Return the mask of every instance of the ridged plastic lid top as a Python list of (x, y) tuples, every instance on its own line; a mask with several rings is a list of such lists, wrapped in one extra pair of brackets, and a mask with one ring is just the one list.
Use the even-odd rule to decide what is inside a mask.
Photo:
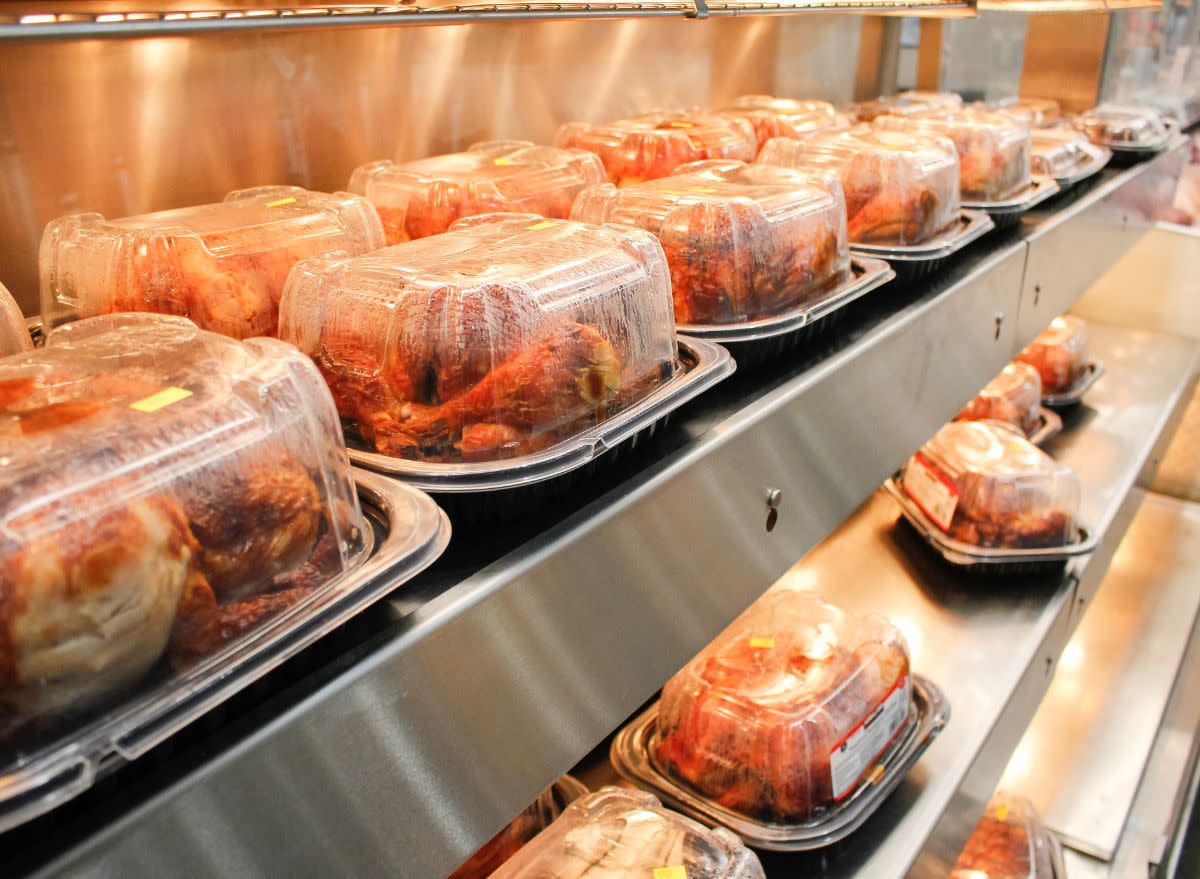
[(48, 225), (42, 240), (40, 260), (43, 320), (52, 326), (77, 317), (124, 311), (148, 311), (189, 317), (202, 328), (239, 338), (276, 334), (279, 296), (292, 265), (300, 259), (335, 252), (357, 254), (383, 247), (383, 234), (375, 210), (363, 198), (346, 193), (324, 194), (295, 187), (273, 186), (232, 192), (221, 202), (111, 220), (94, 213), (65, 216)]
[(848, 131), (815, 133), (800, 139), (776, 138), (765, 144), (756, 163), (812, 170), (831, 169), (839, 173), (846, 202), (849, 240), (856, 243), (914, 245), (927, 239), (955, 220), (960, 213), (959, 165), (954, 143), (945, 137), (914, 134), (859, 124)]
[(282, 342), (262, 338), (242, 343), (200, 330), (180, 317), (125, 314), (87, 319), (52, 331), (44, 348), (0, 361), (0, 611), (13, 652), (0, 654), (0, 708), (8, 707), (23, 718), (81, 706), (136, 680), (170, 647), (172, 661), (185, 662), (207, 655), (351, 565), (364, 551), (364, 528), (333, 403), (311, 362)]
[(805, 297), (839, 279), (849, 267), (842, 190), (835, 174), (729, 161), (707, 161), (680, 167), (675, 175), (618, 189), (609, 183), (584, 191), (572, 211), (575, 219), (595, 223), (614, 222), (638, 226), (656, 235), (663, 245), (671, 270), (676, 320), (682, 323), (733, 323), (776, 313), (803, 301)]
[(7, 289), (0, 283), (0, 356), (6, 356), (32, 350), (33, 346), (31, 337), (24, 318), (20, 309)]
[(1166, 125), (1158, 112), (1150, 108), (1104, 103), (1078, 116), (1074, 123), (1095, 142), (1105, 144), (1124, 144), (1137, 145), (1158, 140), (1166, 136)]
[(921, 450), (926, 458), (938, 464), (945, 474), (954, 477), (969, 473), (995, 479), (1019, 478), (1025, 480), (1063, 479), (1075, 482), (1074, 474), (1068, 465), (1057, 462), (1046, 453), (1014, 432), (997, 425), (985, 423), (952, 422), (943, 426)]
[(747, 119), (754, 128), (759, 149), (772, 137), (797, 137), (809, 132), (830, 129), (844, 129), (850, 127), (850, 120), (836, 110), (832, 104), (821, 100), (801, 100), (760, 95), (747, 95), (739, 98), (730, 106), (722, 108), (718, 111)]
[(997, 420), (1013, 425), (1027, 434), (1032, 433), (1039, 423), (1042, 394), (1042, 386), (1039, 372), (1030, 365), (1020, 362), (1014, 362), (1009, 364), (979, 392), (975, 399), (955, 417), (959, 421)]
[(1029, 800), (999, 792), (993, 798), (953, 868), (950, 879), (1055, 879), (1052, 853), (1047, 830)]
[(583, 187), (605, 180), (604, 167), (595, 154), (581, 150), (536, 145), (525, 141), (493, 141), (472, 145), (468, 150), (399, 164), (389, 161), (373, 162), (356, 169), (350, 181), (349, 190), (366, 196), (378, 209), (389, 245), (444, 232), (458, 218), (499, 211), (538, 214), (546, 217), (567, 219), (574, 198)]
[(437, 463), (488, 461), (541, 451), (592, 426), (646, 395), (675, 373), (677, 362), (668, 270), (661, 246), (651, 234), (630, 227), (589, 225), (525, 215), (495, 214), (459, 221), (446, 234), (409, 242), (354, 259), (309, 261), (289, 279), (281, 308), (281, 336), (317, 360), (343, 416), (355, 420), (362, 435), (384, 454)]
[(912, 90), (852, 104), (849, 109), (858, 121), (867, 122), (884, 115), (897, 115), (904, 116), (931, 111), (954, 111), (962, 108), (962, 99), (958, 94)]
[(604, 877), (640, 877), (656, 879), (763, 879), (764, 873), (756, 856), (733, 834), (723, 829), (711, 830), (690, 819), (663, 807), (653, 795), (610, 787), (578, 799), (558, 819), (492, 875), (492, 879), (590, 879)]
[(603, 162), (610, 182), (621, 185), (668, 176), (681, 164), (708, 159), (753, 160), (758, 147), (753, 128), (747, 120), (733, 116), (696, 111), (652, 113), (604, 124), (568, 123), (559, 128), (555, 143), (561, 147), (576, 147), (596, 153)]
[[(850, 794), (908, 719), (911, 689), (908, 650), (901, 632), (881, 617), (852, 615), (824, 602), (812, 594), (789, 589), (771, 590), (702, 651), (664, 686), (653, 744), (655, 762), (723, 806), (745, 814), (790, 821), (804, 821)], [(862, 722), (882, 707), (869, 735), (863, 732)]]

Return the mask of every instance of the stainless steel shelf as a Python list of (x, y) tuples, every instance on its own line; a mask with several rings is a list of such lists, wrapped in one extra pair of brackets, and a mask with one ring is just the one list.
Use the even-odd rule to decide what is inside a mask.
[[(458, 528), (448, 556), (417, 580), (196, 726), (37, 823), (0, 838), (0, 861), (18, 871), (49, 865), (48, 872), (137, 875), (185, 870), (191, 875), (270, 873), (437, 876), (445, 874), (610, 732), (731, 619), (848, 516), (896, 466), (1015, 354), (1037, 328), (1021, 329), (1017, 316), (1033, 225), (982, 241), (930, 281), (884, 288), (817, 347), (807, 350), (790, 367), (737, 376), (687, 408), (657, 444), (612, 470), (610, 483), (579, 488), (560, 505), (490, 529)], [(936, 744), (929, 783), (900, 825), (924, 841), (958, 837), (938, 828), (984, 800), (1044, 689), (1045, 679), (1023, 678), (984, 727), (972, 727), (973, 758)], [(1117, 444), (1120, 462), (1140, 455), (1164, 422), (1163, 388), (1148, 380), (1146, 401), (1117, 418), (1098, 414), (1086, 433)], [(1123, 386), (1114, 373), (1181, 376), (1188, 352), (1158, 340), (1140, 347), (1136, 364), (1108, 352), (1109, 374), (1095, 392)], [(1111, 172), (1059, 201), (1081, 223), (1157, 166)], [(1060, 647), (1072, 620), (1065, 591), (1053, 611), (1030, 603), (1043, 639)], [(1098, 483), (1087, 491), (1101, 500), (1086, 514), (1094, 528), (1117, 521), (1123, 495)], [(921, 847), (893, 836), (875, 841), (892, 854), (881, 876), (896, 875)], [(766, 531), (768, 488), (784, 493), (777, 526)], [(1104, 484), (1131, 485), (1135, 476), (1120, 468), (1120, 482), (1106, 472)], [(901, 810), (911, 791), (893, 797), (889, 810)], [(965, 789), (969, 807), (948, 810)]]
[[(114, 11), (107, 2), (72, 4), (81, 11), (61, 12), (62, 3), (43, 6), (20, 3), (0, 14), (0, 40), (50, 40), (155, 37), (243, 31), (264, 31), (324, 28), (418, 26), (540, 20), (618, 19), (650, 17), (705, 18), (712, 16), (845, 12), (918, 14), (925, 11), (958, 10), (971, 14), (973, 8), (964, 0), (797, 0), (793, 2), (740, 2), (736, 0), (709, 4), (702, 0), (664, 0), (660, 2), (502, 2), (470, 4), (367, 4), (313, 5), (289, 7), (255, 6), (207, 9)], [(12, 13), (13, 7), (27, 11)]]

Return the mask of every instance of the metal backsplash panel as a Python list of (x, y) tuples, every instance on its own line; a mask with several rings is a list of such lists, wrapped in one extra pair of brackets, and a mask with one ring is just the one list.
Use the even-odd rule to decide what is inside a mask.
[(9, 286), (28, 315), (37, 312), (37, 247), (45, 223), (64, 212), (95, 211), (113, 217), (221, 199), (231, 189), (286, 182), (326, 191), (344, 188), (354, 167), (370, 159), (412, 159), (497, 137), (549, 141), (559, 123), (577, 118), (597, 120), (637, 111), (721, 102), (744, 93), (765, 92), (846, 100), (853, 86), (860, 26), (856, 17), (807, 16), (802, 19), (755, 18), (700, 21), (633, 20), (592, 22), (519, 23), (8, 45), (0, 47), (0, 280)]

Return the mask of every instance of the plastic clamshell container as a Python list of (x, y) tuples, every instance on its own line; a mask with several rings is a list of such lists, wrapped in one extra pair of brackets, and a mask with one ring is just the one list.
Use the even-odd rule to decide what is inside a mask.
[(1093, 143), (1119, 150), (1156, 150), (1166, 145), (1170, 138), (1171, 129), (1157, 111), (1148, 108), (1110, 104), (1102, 104), (1076, 117), (1075, 126), (1086, 134)]
[(979, 392), (974, 399), (957, 414), (955, 421), (999, 421), (1015, 427), (1028, 437), (1041, 426), (1042, 387), (1040, 375), (1036, 369), (1024, 362), (1014, 362), (1009, 364)]
[(583, 149), (598, 155), (605, 167), (609, 182), (619, 185), (628, 185), (671, 175), (680, 165), (707, 159), (753, 160), (758, 146), (753, 126), (744, 118), (700, 111), (646, 114), (605, 124), (567, 123), (559, 128), (555, 142), (558, 147)]
[(187, 317), (202, 328), (240, 339), (276, 335), (279, 299), (289, 272), (298, 260), (332, 253), (361, 254), (384, 246), (383, 232), (374, 208), (362, 197), (346, 193), (324, 194), (295, 187), (269, 186), (232, 192), (222, 202), (111, 220), (94, 213), (65, 216), (49, 223), (42, 238), (40, 256), (42, 320), (47, 329), (75, 318), (117, 312), (156, 312)]
[(645, 877), (655, 879), (766, 879), (758, 857), (727, 829), (711, 829), (666, 808), (651, 794), (608, 787), (575, 801), (549, 826), (492, 875), (492, 879), (589, 879), (603, 877)]
[(881, 617), (850, 615), (809, 593), (783, 589), (770, 591), (664, 685), (651, 750), (652, 759), (664, 772), (687, 783), (707, 799), (735, 813), (769, 821), (803, 823), (818, 819), (865, 784), (880, 757), (911, 721), (912, 687), (908, 649), (901, 632)]
[(1061, 179), (1072, 174), (1083, 164), (1090, 161), (1092, 157), (1090, 141), (1083, 134), (1067, 128), (1034, 129), (1031, 136), (1031, 168), (1034, 173)]
[(498, 869), (539, 833), (551, 824), (572, 802), (588, 794), (588, 788), (568, 774), (562, 777), (546, 790), (501, 831), (478, 850), (450, 875), (447, 879), (487, 879)]
[(849, 241), (862, 244), (915, 245), (932, 238), (959, 219), (960, 206), (958, 159), (952, 142), (946, 138), (917, 136), (859, 125), (847, 131), (815, 134), (800, 140), (777, 138), (766, 143), (756, 162), (806, 170), (833, 170), (839, 175), (846, 204)]
[(950, 879), (1066, 879), (1058, 871), (1058, 849), (1052, 836), (1029, 800), (1000, 792), (995, 795), (952, 869)]
[(953, 112), (962, 108), (962, 100), (959, 95), (952, 93), (921, 91), (906, 91), (894, 95), (884, 96), (850, 105), (849, 112), (858, 122), (869, 122), (884, 115), (907, 116), (931, 112)]
[(0, 283), (0, 357), (30, 351), (33, 347), (32, 338), (20, 309), (7, 289)]
[(1079, 480), (1069, 466), (1058, 462), (1006, 425), (992, 421), (955, 422), (944, 425), (928, 443), (905, 464), (898, 486), (939, 530), (960, 543), (987, 549), (1044, 549), (1062, 547), (1078, 542)]
[(910, 117), (883, 117), (876, 120), (874, 126), (921, 135), (935, 135), (949, 138), (955, 144), (959, 160), (961, 197), (966, 201), (1001, 201), (1028, 186), (1031, 182), (1030, 129), (1028, 122), (1009, 115), (967, 108), (951, 114)]
[(548, 218), (567, 219), (578, 193), (586, 186), (604, 181), (604, 168), (597, 156), (587, 151), (536, 145), (526, 141), (495, 141), (475, 144), (463, 152), (437, 156), (400, 164), (385, 160), (369, 163), (354, 170), (349, 186), (350, 191), (363, 195), (376, 207), (389, 245), (445, 232), (453, 222), (463, 217), (499, 212), (537, 214)]
[(679, 371), (667, 265), (661, 245), (650, 233), (630, 227), (598, 226), (526, 215), (496, 214), (459, 221), (445, 234), (398, 245), (358, 258), (309, 261), (292, 273), (282, 303), (281, 336), (314, 358), (330, 386), (339, 411), (380, 454), (427, 466), (409, 474), (489, 473), (497, 463), (544, 452), (601, 423), (653, 393)]
[(1027, 346), (1017, 356), (1017, 360), (1033, 366), (1040, 374), (1044, 395), (1058, 394), (1066, 392), (1083, 380), (1089, 368), (1087, 323), (1074, 315), (1060, 315)]
[(1061, 109), (1059, 103), (1051, 99), (1022, 97), (1010, 97), (987, 103), (986, 109), (1014, 116), (1025, 121), (1033, 128), (1043, 128), (1057, 123), (1061, 116)]
[[(356, 490), (333, 404), (316, 368), (294, 348), (271, 338), (240, 342), (201, 330), (182, 317), (124, 313), (87, 319), (54, 330), (40, 350), (0, 360), (0, 430), (6, 452), (0, 463), (0, 613), (9, 650), (0, 663), (0, 831), (45, 811), (88, 786), (99, 770), (145, 751), (435, 559), (448, 539), (448, 522), (430, 499), (419, 492), (363, 473), (367, 486)], [(362, 514), (360, 493), (386, 512), (387, 528), (379, 539)]]
[(720, 108), (717, 112), (746, 119), (753, 126), (758, 149), (773, 137), (787, 137), (796, 138), (815, 131), (844, 129), (850, 127), (851, 122), (847, 116), (838, 112), (832, 104), (821, 100), (801, 100), (761, 95), (747, 95), (739, 98), (727, 107)]
[(844, 202), (837, 176), (829, 172), (807, 173), (792, 169), (727, 161), (707, 161), (681, 167), (675, 175), (621, 188), (606, 184), (583, 191), (573, 210), (573, 219), (594, 224), (616, 223), (639, 227), (655, 235), (663, 246), (670, 272), (675, 320), (680, 324), (733, 324), (777, 314), (845, 281), (850, 267)]

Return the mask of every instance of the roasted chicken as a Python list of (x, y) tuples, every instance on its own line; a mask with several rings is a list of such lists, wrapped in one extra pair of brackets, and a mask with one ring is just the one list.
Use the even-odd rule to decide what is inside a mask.
[[(657, 764), (721, 806), (737, 812), (770, 821), (803, 822), (811, 820), (836, 802), (830, 754), (908, 677), (908, 657), (902, 641), (888, 637), (842, 644), (842, 635), (829, 623), (803, 625), (793, 612), (784, 628), (764, 628), (761, 634), (726, 638), (711, 646), (665, 686), (652, 749)], [(868, 761), (861, 774), (874, 768)]]
[(734, 159), (748, 162), (754, 159), (758, 146), (752, 125), (743, 118), (701, 113), (646, 114), (606, 125), (571, 123), (560, 127), (556, 140), (557, 146), (583, 149), (597, 154), (603, 163), (610, 182), (623, 186), (668, 176), (681, 165), (707, 159)]
[(1029, 802), (1000, 794), (996, 796), (979, 822), (954, 866), (949, 879), (1055, 879), (1051, 850), (1044, 827)]
[(851, 241), (866, 244), (895, 243), (916, 244), (940, 231), (941, 199), (935, 187), (915, 182), (910, 186), (898, 185), (890, 176), (890, 161), (881, 156), (863, 151), (852, 158), (841, 175), (847, 208), (848, 236)]
[(1033, 434), (1041, 424), (1041, 409), (1042, 389), (1040, 377), (1036, 369), (1022, 362), (1015, 362), (1007, 365), (1001, 373), (984, 387), (977, 396), (957, 414), (955, 421), (1000, 421), (1013, 426), (1027, 436)]
[[(0, 379), (0, 438), (12, 451), (0, 471), (0, 659), (0, 713), (14, 723), (84, 709), (136, 682), (168, 654), (177, 667), (201, 659), (295, 603), (342, 570), (342, 558), (314, 474), (297, 458), (284, 436), (233, 444), (237, 451), (223, 456), (209, 451), (245, 421), (237, 408), (221, 408), (200, 375), (194, 387), (166, 405), (143, 405), (164, 390), (161, 372), (134, 364), (105, 373), (76, 369), (52, 347), (9, 369), (24, 375)], [(70, 448), (72, 467), (54, 468)], [(348, 533), (354, 520), (348, 512), (341, 533)]]
[(1087, 328), (1085, 321), (1070, 315), (1064, 315), (1055, 318), (1047, 329), (1017, 355), (1017, 360), (1032, 366), (1039, 372), (1044, 394), (1061, 393), (1070, 389), (1081, 380), (1089, 368)]

